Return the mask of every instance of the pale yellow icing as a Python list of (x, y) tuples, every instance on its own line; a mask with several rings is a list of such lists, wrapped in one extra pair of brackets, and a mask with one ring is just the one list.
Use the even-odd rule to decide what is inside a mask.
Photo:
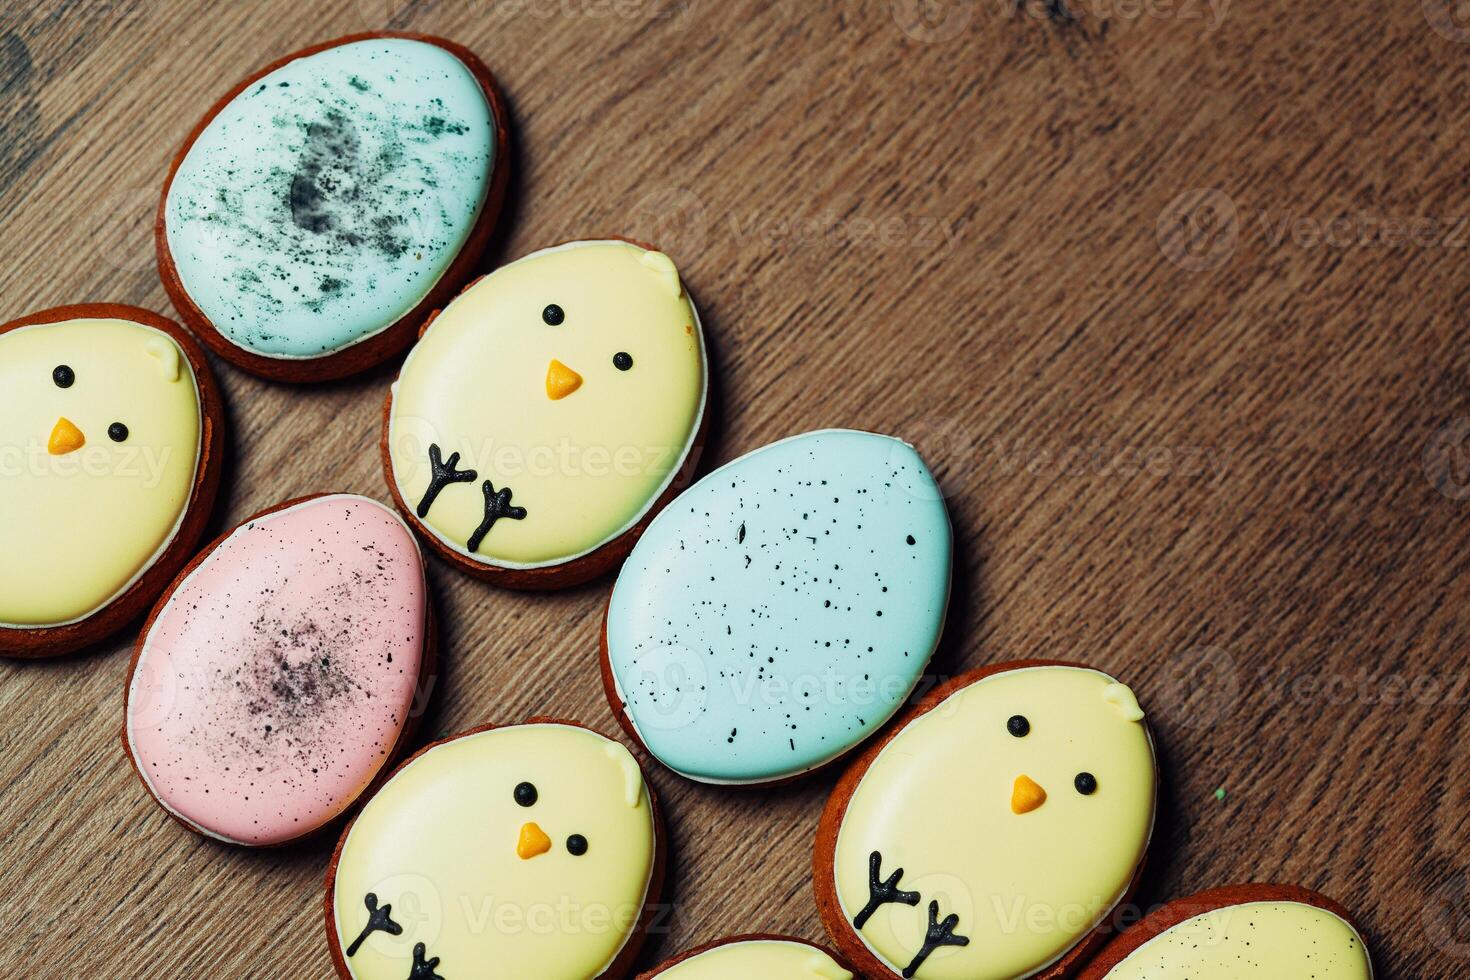
[(1374, 973), (1361, 937), (1347, 922), (1323, 908), (1296, 902), (1254, 902), (1217, 909), (1181, 922), (1140, 946), (1105, 975), (1112, 980), (1254, 980), (1369, 980)]
[[(570, 980), (596, 977), (616, 956), (632, 934), (648, 890), (655, 852), (655, 829), (650, 798), (635, 761), (625, 748), (595, 733), (567, 725), (539, 724), (502, 728), (457, 739), (434, 748), (397, 773), (365, 807), (348, 835), (338, 867), (333, 897), (339, 942), (345, 952), (368, 922), (367, 893), (391, 906), (402, 935), (374, 932), (347, 961), (353, 976), (362, 980), (402, 980), (410, 974), (415, 944), (424, 943), (426, 958), (440, 958), (438, 972), (447, 977), (486, 976)], [(518, 849), (530, 823), (551, 842), (549, 849), (521, 858)], [(535, 785), (537, 801), (528, 808), (517, 803), (514, 790), (522, 781)], [(578, 857), (566, 845), (571, 835), (584, 836), (588, 849)]]
[[(423, 520), (432, 533), (463, 554), (486, 513), (483, 481), (512, 490), (511, 506), (526, 508), (524, 519), (497, 519), (472, 556), (486, 564), (519, 567), (555, 564), (591, 551), (636, 523), (671, 481), (694, 436), (704, 405), (706, 388), (703, 340), (698, 318), (669, 258), (620, 241), (583, 242), (539, 252), (503, 267), (465, 291), (438, 316), (407, 359), (394, 390), (389, 440), (393, 476), (409, 508), (417, 508), (430, 482), (429, 445), (439, 445), (444, 459), (459, 452), (459, 470), (475, 469), (476, 480), (445, 486)], [(553, 303), (565, 313), (561, 324), (547, 324), (542, 312)], [(631, 368), (621, 371), (613, 361), (620, 352), (630, 356)]]
[[(915, 975), (920, 980), (992, 980), (1028, 976), (1062, 957), (1121, 899), (1143, 856), (1151, 832), (1155, 806), (1155, 760), (1147, 730), (1135, 714), (1133, 696), (1103, 672), (1071, 667), (1036, 667), (996, 673), (958, 691), (905, 728), (883, 749), (856, 786), (839, 831), (833, 867), (839, 902), (849, 926), (869, 902), (869, 855), (881, 852), (880, 881), (903, 868), (899, 889), (920, 893), (917, 904), (883, 904), (858, 933), (869, 948), (897, 974), (911, 964), (923, 945), (932, 902), (938, 901), (937, 921), (958, 915), (953, 933), (970, 938), (967, 946), (942, 946), (924, 959)], [(1013, 795), (1020, 776), (1043, 790), (1045, 800), (1024, 812), (1013, 811)], [(1076, 776), (1085, 772), (1095, 776), (1096, 790), (1087, 796), (1075, 789)], [(1022, 738), (1009, 733), (1008, 720), (1017, 714), (1028, 720), (1029, 732)]]
[[(174, 537), (193, 489), (199, 454), (201, 411), (196, 379), (174, 340), (159, 330), (134, 322), (114, 319), (79, 319), (25, 327), (0, 335), (0, 387), (6, 406), (0, 413), (0, 555), (0, 625), (29, 627), (54, 626), (82, 620), (107, 604), (144, 572)], [(53, 370), (62, 364), (74, 371), (74, 383), (62, 389), (53, 381)], [(119, 422), (128, 428), (124, 442), (109, 439), (109, 427)]]
[(853, 974), (843, 968), (824, 952), (806, 944), (781, 940), (751, 940), (722, 945), (690, 958), (657, 975), (663, 980), (750, 980), (755, 977), (770, 980), (852, 980)]

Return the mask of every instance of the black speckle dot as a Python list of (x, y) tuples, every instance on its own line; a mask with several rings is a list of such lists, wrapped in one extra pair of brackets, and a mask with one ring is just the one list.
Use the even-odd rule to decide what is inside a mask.
[(912, 546), (916, 544), (916, 540), (913, 535), (909, 535), (905, 538), (908, 545)]
[(542, 312), (543, 321), (548, 325), (555, 326), (561, 325), (565, 320), (565, 314), (562, 308), (555, 304), (548, 304)]
[(523, 807), (531, 807), (538, 801), (538, 793), (536, 788), (531, 782), (521, 782), (514, 788), (514, 798), (517, 804)]
[(59, 365), (53, 371), (52, 375), (53, 381), (57, 387), (64, 389), (72, 386), (75, 380), (75, 374), (72, 368), (66, 365)]

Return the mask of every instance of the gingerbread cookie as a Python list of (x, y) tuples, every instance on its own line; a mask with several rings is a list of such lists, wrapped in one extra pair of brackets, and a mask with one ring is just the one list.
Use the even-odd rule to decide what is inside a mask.
[(665, 980), (745, 980), (756, 977), (778, 980), (853, 980), (854, 972), (834, 953), (816, 944), (786, 936), (763, 934), (754, 934), (723, 939), (688, 951), (661, 964), (649, 972), (638, 975), (638, 980), (652, 980), (656, 977)]
[(165, 287), (184, 321), (221, 356), (251, 373), (282, 381), (321, 381), (367, 369), (407, 349), (426, 315), (462, 286), (488, 241), (501, 206), (508, 177), (508, 118), (494, 78), (474, 53), (445, 39), (409, 34), (387, 33), (350, 36), (305, 49), (269, 65), (232, 89), (198, 124), (175, 159), (160, 200), (155, 238)]
[(984, 668), (936, 689), (906, 719), (856, 760), (837, 785), (821, 819), (814, 861), (817, 901), (824, 923), (840, 950), (868, 977), (950, 980), (1069, 975), (1101, 939), (1097, 926), (1133, 891), (1154, 822), (1157, 774), (1152, 740), (1131, 690), (1108, 675), (1079, 665), (1028, 660)]
[(383, 453), (388, 484), (405, 515), (441, 555), (469, 573), (514, 588), (549, 588), (577, 584), (608, 570), (625, 556), (642, 524), (676, 491), (682, 468), (698, 443), (708, 393), (701, 323), (672, 261), (664, 254), (624, 241), (586, 241), (535, 252), (477, 281), (434, 318), (404, 364), (385, 409)]
[(626, 729), (665, 765), (689, 778), (709, 783), (752, 784), (786, 780), (812, 771), (842, 755), (878, 730), (907, 699), (928, 664), (942, 630), (950, 585), (952, 537), (942, 493), (912, 446), (890, 437), (848, 430), (826, 430), (782, 440), (740, 458), (703, 478), (649, 525), (620, 573), (607, 611), (603, 647), (604, 681), (609, 700)]
[(522, 725), (478, 729), (430, 746), (400, 767), (361, 811), (342, 837), (327, 877), (326, 929), (339, 976), (361, 980), (471, 976), (493, 966), (497, 975), (554, 980), (585, 980), (626, 975), (660, 893), (663, 871), (663, 831), (655, 800), (637, 761), (623, 745), (573, 723), (535, 719)]
[(0, 550), (8, 559), (0, 564), (0, 655), (53, 656), (93, 643), (122, 628), (153, 601), (196, 546), (217, 493), (223, 437), (223, 415), (214, 380), (201, 349), (178, 324), (139, 308), (110, 304), (58, 307), (0, 326), (0, 390), (6, 394), (6, 408), (0, 417)]
[(333, 493), (289, 502), (250, 518), (198, 555), (160, 601), (138, 642), (126, 690), (123, 744), (147, 790), (170, 815), (197, 832), (235, 845), (276, 846), (309, 835), (336, 819), (373, 784), (408, 737), (431, 689), (432, 639), (423, 563), (413, 534), (390, 508), (366, 497)]
[(1080, 975), (1083, 980), (1150, 980), (1179, 977), (1195, 980), (1372, 980), (1373, 969), (1363, 938), (1345, 909), (1321, 894), (1292, 885), (1248, 884), (1210, 890), (1166, 904), (1108, 944)]

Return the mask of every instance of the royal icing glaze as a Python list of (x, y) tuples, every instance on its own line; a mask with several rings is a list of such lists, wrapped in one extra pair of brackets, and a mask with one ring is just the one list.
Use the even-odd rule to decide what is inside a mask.
[(1170, 980), (1187, 976), (1190, 980), (1371, 980), (1374, 972), (1361, 937), (1350, 924), (1326, 909), (1299, 902), (1270, 901), (1240, 904), (1213, 910), (1178, 923), (1134, 950), (1105, 975), (1111, 980)]
[(673, 480), (697, 433), (707, 391), (701, 324), (673, 264), (665, 255), (619, 241), (594, 241), (542, 250), (504, 267), (475, 283), (440, 313), (408, 357), (393, 391), (389, 436), (392, 477), (404, 502), (441, 542), (483, 564), (509, 569), (557, 565), (591, 552), (635, 525)]
[(551, 980), (591, 980), (609, 967), (635, 932), (650, 885), (656, 851), (653, 806), (637, 762), (623, 745), (590, 731), (566, 724), (538, 723), (472, 733), (435, 746), (399, 770), (367, 804), (344, 839), (332, 889), (332, 927), (351, 976), (360, 980), (405, 980), (415, 963), (436, 960), (444, 977), (480, 975), (492, 964), (496, 975)]
[(663, 980), (749, 980), (753, 978), (771, 978), (775, 980), (853, 980), (853, 974), (842, 967), (823, 951), (809, 944), (777, 939), (756, 939), (723, 944), (691, 957), (656, 975)]
[(403, 38), (375, 38), (348, 43), (296, 59), (248, 86), (219, 112), (190, 147), (169, 188), (165, 208), (166, 238), (184, 290), (221, 335), (244, 350), (274, 358), (314, 358), (341, 350), (380, 332), (414, 309), (445, 273), (471, 233), (488, 192), (497, 135), (491, 109), (478, 80), (461, 60), (440, 45)]
[(107, 605), (147, 570), (175, 537), (191, 497), (199, 463), (202, 420), (200, 393), (191, 365), (176, 341), (160, 330), (127, 319), (82, 319), (21, 327), (0, 335), (0, 389), (7, 401), (0, 422), (0, 553), (12, 558), (0, 563), (0, 626), (47, 627), (79, 622)]
[(943, 498), (930, 472), (910, 445), (893, 438), (855, 431), (827, 429), (766, 446), (706, 476), (649, 524), (618, 577), (607, 616), (607, 653), (618, 696), (641, 741), (663, 764), (692, 779), (725, 783), (762, 782), (799, 774), (831, 760), (875, 732), (903, 703), (926, 667), (942, 629), (950, 582), (951, 533)]
[(387, 763), (419, 695), (426, 636), (427, 601), (422, 561), (412, 534), (396, 513), (369, 498), (344, 494), (310, 499), (244, 523), (210, 551), (169, 596), (144, 637), (127, 699), (126, 737), (138, 771), (164, 807), (201, 832), (225, 841), (250, 845), (279, 844), (318, 829), (356, 800)]
[(1096, 671), (1066, 665), (1003, 670), (962, 688), (902, 728), (865, 770), (848, 801), (836, 839), (833, 873), (842, 914), (872, 953), (895, 974), (927, 980), (994, 980), (1030, 976), (1058, 960), (1099, 923), (1125, 894), (1148, 845), (1155, 811), (1155, 762), (1150, 736), (1132, 709), (1137, 703), (1113, 678)]

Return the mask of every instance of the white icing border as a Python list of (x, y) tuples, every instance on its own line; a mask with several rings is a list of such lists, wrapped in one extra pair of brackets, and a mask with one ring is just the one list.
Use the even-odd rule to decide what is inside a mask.
[[(660, 842), (660, 828), (647, 775), (640, 763), (639, 768), (644, 800), (648, 804), (652, 842), (648, 872), (639, 904), (638, 914), (622, 942), (610, 957), (592, 976), (599, 977), (611, 967), (633, 939), (641, 934), (654, 873), (657, 867)], [(373, 800), (384, 794), (397, 779), (435, 750), (448, 744), (492, 735), (511, 729), (548, 728), (565, 729), (597, 737), (605, 742), (622, 746), (621, 742), (579, 725), (551, 722), (538, 722), (496, 726), (488, 730), (448, 737), (402, 767), (374, 793)], [(339, 911), (338, 890), (341, 877), (337, 870), (348, 851), (359, 823), (355, 820), (341, 844), (339, 855), (332, 864), (333, 884), (331, 897), (333, 922), (339, 947), (344, 950), (351, 944), (343, 932)], [(359, 976), (343, 955), (343, 960), (351, 977)]]
[[(167, 616), (181, 591), (200, 572), (213, 563), (224, 545), (238, 534), (277, 517), (314, 505), (337, 499), (345, 499), (372, 505), (385, 513), (403, 528), (417, 555), (421, 589), (425, 605), (425, 619), (419, 661), (419, 683), (423, 678), (424, 659), (428, 649), (429, 637), (428, 627), (431, 598), (428, 591), (425, 560), (415, 535), (395, 509), (373, 498), (353, 493), (331, 493), (313, 497), (238, 525), (210, 549), (209, 553), (170, 592), (167, 600), (152, 619), (148, 633), (143, 636), (137, 659), (129, 678), (124, 735), (129, 754), (135, 762), (135, 768), (150, 794), (164, 810), (199, 834), (227, 844), (251, 848), (275, 846), (237, 840), (210, 830), (178, 811), (165, 800), (152, 781), (135, 747), (133, 706), (137, 703), (137, 685), (149, 652), (153, 628)], [(335, 814), (316, 827), (303, 831), (301, 837), (320, 829), (339, 817), (361, 797), (360, 793)], [(389, 752), (374, 771), (369, 784), (392, 762), (397, 752)], [(395, 747), (409, 721), (407, 712), (392, 742)]]
[[(491, 127), (486, 179), (464, 241), (438, 276), (427, 282), (423, 292), (392, 320), (346, 344), (311, 354), (285, 354), (266, 352), (237, 342), (217, 327), (190, 293), (182, 275), (176, 273), (180, 289), (187, 295), (214, 332), (233, 347), (259, 357), (285, 362), (308, 362), (323, 359), (355, 347), (381, 334), (400, 322), (417, 308), (438, 285), (464, 250), (482, 216), (497, 169), (501, 162), (497, 154), (500, 132), (492, 102), (480, 79), (463, 59), (453, 51), (441, 45), (417, 39), (390, 36), (364, 38), (294, 57), (257, 79), (220, 107), (220, 111), (244, 95), (253, 84), (263, 82), (296, 63), (332, 51), (372, 42), (399, 41), (432, 47), (448, 55), (462, 67), (485, 103)], [(170, 207), (165, 203), (165, 235), (169, 242), (170, 256), (175, 252), (172, 232), (166, 219)], [(218, 113), (189, 145), (189, 152), (193, 152), (194, 146), (218, 120)], [(177, 175), (176, 171), (169, 181), (168, 202), (172, 202)]]
[[(424, 519), (418, 523), (437, 540), (457, 554), (481, 566), (509, 570), (531, 570), (565, 565), (591, 554), (625, 534), (642, 520), (683, 470), (703, 423), (708, 404), (709, 382), (708, 352), (700, 316), (687, 285), (680, 277), (694, 320), (695, 335), (700, 352), (701, 386), (698, 408), (683, 447), (668, 475), (639, 511), (621, 527), (594, 545), (576, 554), (539, 562), (515, 562), (490, 558), (477, 552), (472, 553), (459, 543), (451, 540)], [(393, 448), (399, 383), (421, 348), (422, 337), (410, 351), (390, 389), (394, 405), (389, 417), (388, 434), (388, 454), (391, 477), (400, 497), (407, 501), (404, 488), (397, 475)], [(619, 239), (597, 239), (570, 242), (532, 252), (496, 270), (500, 270), (541, 256), (575, 248), (616, 244), (638, 249), (646, 253), (653, 250)], [(466, 293), (462, 293), (442, 311), (446, 314)], [(432, 323), (424, 337), (435, 328)]]
[[(1052, 959), (1010, 979), (1023, 980), (1045, 971), (1059, 962), (1090, 937), (1097, 928), (1109, 918), (1135, 884), (1152, 842), (1158, 815), (1159, 773), (1157, 751), (1151, 728), (1145, 721), (1143, 727), (1154, 763), (1153, 797), (1150, 810), (1149, 826), (1138, 862), (1122, 891), (1096, 920), (1079, 934), (1078, 938)], [(830, 868), (833, 885), (833, 892), (847, 928), (879, 962), (896, 974), (901, 974), (905, 965), (894, 965), (870, 943), (862, 931), (851, 927), (853, 913), (844, 902), (836, 872), (835, 861), (847, 823), (847, 810), (876, 764), (898, 741), (904, 731), (902, 727), (868, 764), (845, 805), (833, 846), (834, 859)], [(942, 708), (954, 698), (987, 681), (1009, 675), (1061, 667), (1094, 673), (1113, 683), (1122, 683), (1113, 676), (1096, 668), (1066, 664), (1033, 666), (997, 672), (965, 685), (952, 692), (922, 715), (911, 720), (911, 724)]]
[[(1196, 914), (1170, 926), (1141, 944), (1129, 953), (1105, 974), (1104, 979), (1151, 945), (1178, 929), (1210, 915), (1231, 910), (1267, 905), (1297, 905), (1317, 910), (1341, 922), (1357, 941), (1367, 967), (1370, 980), (1376, 975), (1364, 936), (1350, 922), (1331, 910), (1309, 902), (1283, 898), (1278, 899), (1262, 898), (1262, 899), (1226, 905)], [(1189, 902), (1191, 895), (1177, 901)]]
[[(669, 765), (652, 750), (632, 714), (627, 708), (628, 702), (612, 663), (611, 641), (609, 639), (608, 664), (615, 691), (621, 704), (620, 713), (634, 730), (646, 750), (664, 766), (677, 774), (697, 783), (720, 786), (757, 786), (798, 778), (828, 764), (877, 735), (892, 717), (908, 704), (914, 691), (924, 676), (942, 639), (947, 621), (953, 585), (954, 547), (953, 528), (946, 505), (942, 505), (950, 540), (950, 563), (939, 625), (934, 641), (911, 685), (869, 733), (857, 741), (836, 750), (812, 765), (763, 778), (742, 780), (714, 778), (694, 775)], [(897, 437), (863, 430), (838, 428), (826, 428), (786, 437), (758, 448), (734, 459), (709, 473), (694, 485), (710, 480), (727, 469), (786, 443), (820, 435), (856, 433), (899, 442), (918, 454), (914, 446)], [(649, 526), (649, 532), (664, 515), (660, 514)], [(614, 596), (621, 577), (621, 571), (613, 589)], [(610, 595), (608, 610), (612, 608)]]
[(179, 341), (166, 332), (148, 324), (116, 317), (77, 317), (69, 320), (46, 323), (29, 324), (1, 336), (19, 334), (38, 327), (57, 327), (81, 322), (120, 323), (149, 330), (164, 338), (179, 351), (181, 364), (188, 367), (188, 374), (193, 386), (198, 424), (193, 475), (184, 504), (176, 520), (161, 544), (140, 566), (137, 572), (120, 588), (105, 600), (82, 615), (66, 621), (36, 624), (17, 624), (0, 622), (0, 629), (21, 630), (58, 629), (84, 622), (108, 608), (137, 583), (151, 569), (174, 542), (186, 518), (195, 507), (195, 496), (198, 488), (205, 429), (209, 421), (205, 415), (201, 389), (191, 361)]

